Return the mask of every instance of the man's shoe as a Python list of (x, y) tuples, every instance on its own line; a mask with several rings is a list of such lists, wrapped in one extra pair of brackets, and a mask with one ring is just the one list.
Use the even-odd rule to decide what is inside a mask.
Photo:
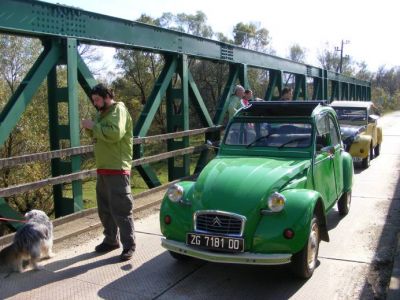
[(95, 251), (99, 253), (104, 253), (112, 251), (119, 248), (120, 247), (119, 244), (113, 244), (115, 245), (105, 243), (103, 242), (95, 247)]
[(130, 248), (128, 249), (124, 249), (121, 254), (120, 256), (120, 260), (122, 261), (126, 261), (131, 259), (134, 253), (135, 249), (136, 248)]

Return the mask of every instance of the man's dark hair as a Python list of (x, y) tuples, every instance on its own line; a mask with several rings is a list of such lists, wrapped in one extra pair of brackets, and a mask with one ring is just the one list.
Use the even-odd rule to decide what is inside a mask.
[(286, 87), (282, 89), (282, 95), (283, 95), (292, 91), (292, 88)]
[(101, 83), (99, 84), (98, 84), (91, 89), (90, 96), (94, 95), (98, 95), (102, 97), (102, 98), (106, 98), (108, 96), (112, 99), (114, 99), (114, 94), (112, 90), (103, 84)]

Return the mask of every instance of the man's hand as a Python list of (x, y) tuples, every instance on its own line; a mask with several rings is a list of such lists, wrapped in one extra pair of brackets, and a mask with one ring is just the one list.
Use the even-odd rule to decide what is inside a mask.
[(85, 119), (81, 121), (81, 123), (82, 127), (88, 129), (92, 129), (94, 125), (94, 122), (92, 120), (88, 119)]

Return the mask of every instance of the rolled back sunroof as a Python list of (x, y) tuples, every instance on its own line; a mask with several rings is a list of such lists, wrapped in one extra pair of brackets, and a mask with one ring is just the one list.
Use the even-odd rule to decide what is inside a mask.
[(250, 102), (249, 106), (240, 110), (236, 116), (252, 116), (256, 117), (269, 116), (283, 117), (292, 116), (310, 116), (315, 108), (319, 105), (327, 105), (327, 101), (254, 101)]

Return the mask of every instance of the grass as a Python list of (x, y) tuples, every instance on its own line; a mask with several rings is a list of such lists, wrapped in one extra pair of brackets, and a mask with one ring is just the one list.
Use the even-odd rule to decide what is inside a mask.
[[(96, 181), (94, 178), (93, 180), (85, 181), (82, 185), (83, 203), (85, 209), (92, 208), (97, 206), (96, 201)], [(133, 168), (131, 175), (131, 180), (132, 194), (135, 195), (147, 190), (149, 189), (146, 184), (139, 174), (137, 170)], [(151, 164), (161, 184), (165, 184), (168, 183), (167, 161)], [(190, 170), (190, 174), (193, 174), (195, 168), (197, 163), (198, 155), (192, 155), (191, 158)], [(65, 197), (72, 197), (72, 192), (70, 184), (64, 186), (65, 190)], [(177, 162), (178, 166), (182, 161), (178, 157)]]

